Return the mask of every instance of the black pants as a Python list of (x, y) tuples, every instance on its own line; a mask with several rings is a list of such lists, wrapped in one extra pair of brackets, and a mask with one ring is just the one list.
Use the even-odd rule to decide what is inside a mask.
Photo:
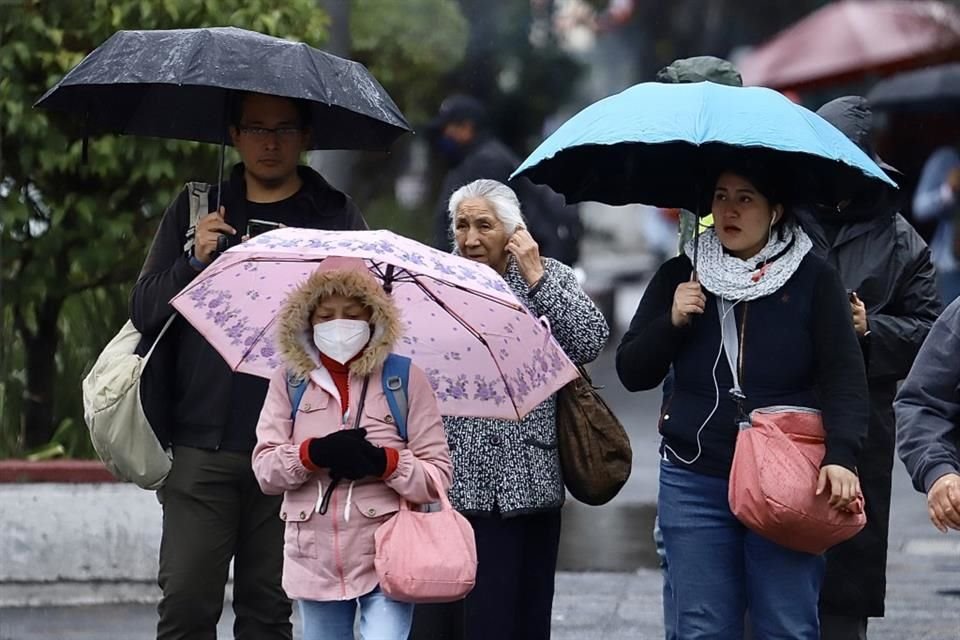
[(821, 613), (820, 617), (821, 633), (821, 640), (867, 640), (867, 627), (868, 619), (864, 617), (842, 616)]
[(561, 516), (559, 510), (552, 512), (508, 518), (487, 517), (470, 517), (476, 536), (478, 556), (478, 569), (476, 586), (465, 600), (465, 640), (549, 640), (557, 558), (561, 526)]
[(163, 508), (163, 527), (159, 561), (159, 584), (163, 593), (159, 607), (158, 640), (216, 640), (216, 626), (221, 615), (230, 561), (234, 559), (233, 607), (235, 614), (234, 635), (237, 640), (288, 640), (292, 638), (291, 605), (281, 587), (283, 556), (283, 523), (279, 517), (281, 497), (263, 495), (252, 473), (250, 454), (175, 447), (172, 470), (158, 496)]

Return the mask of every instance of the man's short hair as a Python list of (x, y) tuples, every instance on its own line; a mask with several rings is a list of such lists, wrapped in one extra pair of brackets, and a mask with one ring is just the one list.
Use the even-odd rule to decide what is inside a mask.
[[(243, 106), (247, 97), (253, 94), (253, 92), (240, 91), (232, 93), (229, 102), (229, 112), (230, 124), (234, 127), (239, 127), (243, 116)], [(312, 109), (309, 101), (301, 99), (291, 98), (283, 96), (274, 96), (291, 101), (294, 105), (298, 114), (299, 126), (304, 129), (310, 128), (312, 121)]]

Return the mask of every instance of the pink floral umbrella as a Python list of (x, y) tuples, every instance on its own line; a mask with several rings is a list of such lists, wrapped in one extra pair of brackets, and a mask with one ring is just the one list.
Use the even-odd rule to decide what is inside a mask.
[(426, 373), (446, 415), (519, 419), (579, 374), (545, 326), (518, 301), (500, 275), (485, 265), (439, 251), (387, 231), (327, 231), (287, 228), (260, 235), (227, 251), (172, 300), (172, 305), (212, 344), (234, 370), (269, 378), (282, 363), (274, 342), (274, 325), (287, 295), (305, 281), (326, 257), (362, 258), (392, 296), (401, 312), (404, 331), (395, 351), (410, 357)]

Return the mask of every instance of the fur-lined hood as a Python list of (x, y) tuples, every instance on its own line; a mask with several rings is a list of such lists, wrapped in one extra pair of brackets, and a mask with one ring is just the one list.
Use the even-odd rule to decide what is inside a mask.
[(319, 300), (331, 295), (341, 295), (360, 299), (372, 312), (371, 322), (373, 329), (370, 341), (362, 354), (350, 364), (351, 373), (364, 377), (382, 366), (399, 337), (401, 329), (398, 311), (390, 297), (359, 258), (326, 258), (305, 283), (291, 293), (280, 312), (277, 334), (277, 345), (284, 361), (292, 373), (299, 377), (305, 378), (320, 365), (318, 351), (313, 342), (312, 314)]

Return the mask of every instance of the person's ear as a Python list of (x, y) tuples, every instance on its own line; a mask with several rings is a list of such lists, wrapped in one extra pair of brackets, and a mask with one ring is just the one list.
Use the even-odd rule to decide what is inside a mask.
[(304, 152), (308, 151), (309, 149), (310, 142), (312, 138), (312, 129), (309, 127), (307, 127), (302, 130), (301, 135), (301, 151)]
[(240, 133), (239, 130), (236, 126), (232, 125), (228, 127), (228, 132), (231, 139), (232, 144), (236, 149)]

